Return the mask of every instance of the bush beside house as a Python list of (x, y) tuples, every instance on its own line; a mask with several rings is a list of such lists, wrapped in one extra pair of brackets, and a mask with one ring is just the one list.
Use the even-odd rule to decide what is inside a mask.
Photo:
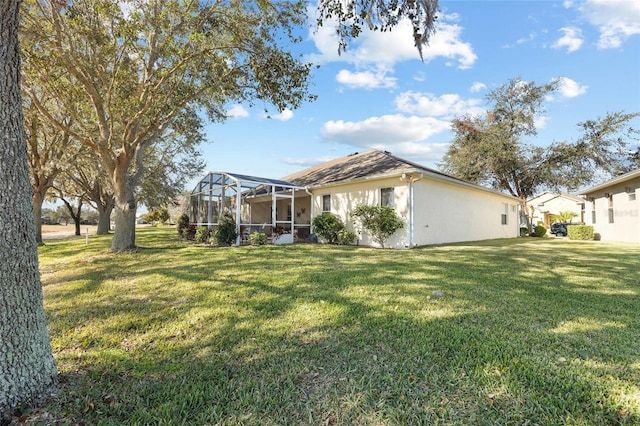
[(570, 240), (594, 240), (594, 227), (589, 225), (571, 225), (567, 226), (567, 230), (568, 236)]

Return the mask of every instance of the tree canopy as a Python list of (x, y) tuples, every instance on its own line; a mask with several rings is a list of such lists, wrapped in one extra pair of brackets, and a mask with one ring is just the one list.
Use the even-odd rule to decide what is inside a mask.
[(638, 132), (628, 124), (638, 113), (610, 112), (604, 117), (590, 120), (577, 124), (582, 134), (574, 141), (553, 142), (546, 146), (533, 145), (525, 142), (523, 138), (536, 135), (535, 121), (544, 111), (544, 99), (558, 87), (556, 81), (540, 85), (515, 78), (486, 95), (489, 106), (487, 113), (481, 116), (466, 116), (456, 118), (452, 123), (455, 137), (443, 159), (442, 167), (445, 171), (472, 182), (485, 184), (499, 190), (505, 191), (525, 201), (542, 189), (561, 189), (574, 190), (597, 179), (602, 172), (613, 175), (629, 167), (629, 152), (628, 143)]

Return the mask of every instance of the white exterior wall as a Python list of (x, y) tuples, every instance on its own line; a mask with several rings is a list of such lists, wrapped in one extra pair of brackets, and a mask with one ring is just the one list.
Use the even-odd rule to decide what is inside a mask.
[[(593, 203), (586, 203), (585, 218), (585, 224), (594, 226), (594, 232), (597, 233), (602, 241), (615, 241), (640, 243), (640, 178), (634, 180), (621, 183), (601, 190), (595, 193), (588, 194), (588, 198), (593, 198)], [(611, 193), (613, 197), (613, 223), (609, 223), (609, 201), (606, 194)], [(629, 195), (625, 189), (629, 187), (635, 188), (635, 200), (629, 200)], [(595, 224), (592, 220), (592, 206), (594, 206), (596, 219)]]
[[(414, 245), (425, 245), (502, 238), (514, 238), (518, 236), (518, 214), (517, 201), (511, 198), (425, 178), (414, 184), (415, 208), (415, 224)], [(507, 207), (507, 224), (502, 226), (501, 221), (505, 203)]]
[[(312, 208), (314, 217), (322, 213), (323, 195), (331, 195), (331, 212), (338, 215), (350, 230), (358, 231), (353, 226), (348, 214), (359, 204), (380, 205), (380, 188), (394, 187), (395, 210), (405, 223), (404, 227), (388, 240), (386, 246), (397, 249), (423, 245), (501, 238), (514, 238), (518, 236), (518, 214), (517, 201), (509, 197), (464, 187), (431, 179), (425, 176), (420, 180), (411, 184), (397, 177), (361, 182), (318, 189), (313, 189)], [(358, 244), (377, 246), (367, 234), (360, 234)], [(501, 225), (501, 219), (506, 203), (507, 209), (507, 225)], [(414, 206), (410, 202), (411, 186), (413, 186)], [(410, 219), (412, 208), (414, 217), (414, 224), (411, 228)]]
[(331, 195), (331, 212), (339, 216), (349, 230), (356, 232), (359, 236), (358, 245), (377, 246), (366, 233), (361, 233), (359, 229), (355, 229), (349, 214), (359, 205), (365, 204), (370, 205), (380, 205), (380, 188), (394, 187), (394, 209), (405, 223), (405, 227), (397, 232), (386, 242), (386, 247), (397, 248), (404, 248), (408, 243), (407, 235), (408, 223), (407, 211), (408, 197), (407, 184), (398, 177), (354, 183), (317, 189), (313, 190), (313, 217), (322, 214), (323, 195)]

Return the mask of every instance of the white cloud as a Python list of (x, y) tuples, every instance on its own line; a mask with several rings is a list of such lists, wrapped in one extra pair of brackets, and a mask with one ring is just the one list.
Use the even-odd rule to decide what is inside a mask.
[(247, 117), (249, 116), (249, 112), (241, 105), (240, 104), (236, 104), (231, 107), (226, 113), (227, 117), (234, 118), (238, 118)]
[(471, 87), (469, 92), (476, 93), (484, 89), (486, 89), (486, 84), (479, 82), (474, 82)]
[(571, 27), (564, 27), (558, 30), (565, 34), (555, 42), (552, 47), (556, 49), (560, 49), (567, 48), (567, 53), (570, 53), (579, 50), (582, 45), (584, 41), (582, 37), (582, 33), (579, 28)]
[(573, 5), (573, 1), (569, 0), (565, 0), (563, 3), (563, 7), (565, 7), (567, 9), (571, 8)]
[(353, 72), (346, 70), (342, 70), (337, 74), (336, 79), (338, 82), (351, 88), (363, 88), (367, 89), (388, 88), (395, 88), (397, 79), (392, 77), (388, 77), (384, 71), (370, 72), (372, 71), (358, 72)]
[(413, 143), (423, 141), (432, 136), (450, 129), (450, 122), (431, 117), (405, 116), (399, 115), (386, 115), (379, 117), (372, 117), (359, 122), (346, 122), (342, 120), (325, 122), (321, 130), (321, 135), (323, 139), (358, 147), (383, 149), (405, 143)]
[(588, 21), (593, 25), (597, 26), (600, 32), (600, 37), (598, 43), (598, 47), (602, 49), (613, 48), (618, 48), (631, 36), (640, 34), (640, 2), (632, 0), (588, 0), (580, 9)]
[(332, 160), (337, 157), (330, 156), (326, 156), (322, 157), (302, 158), (287, 157), (282, 160), (285, 164), (303, 167), (310, 167), (318, 165)]
[(582, 85), (571, 79), (566, 77), (560, 77), (558, 90), (561, 95), (566, 98), (573, 98), (586, 93), (588, 86)]
[(537, 116), (534, 120), (534, 124), (537, 130), (538, 129), (542, 129), (546, 128), (548, 121), (549, 123), (550, 117), (546, 116)]
[[(419, 54), (413, 43), (412, 27), (409, 22), (405, 20), (398, 24), (392, 31), (382, 32), (365, 29), (356, 40), (351, 40), (346, 52), (339, 55), (338, 50), (339, 43), (334, 23), (325, 20), (323, 27), (310, 29), (310, 37), (314, 42), (319, 53), (309, 55), (307, 59), (316, 63), (323, 63), (340, 61), (359, 65), (372, 64), (376, 67), (390, 68), (397, 62), (407, 60), (419, 60)], [(436, 25), (436, 32), (431, 38), (429, 44), (423, 48), (423, 58), (427, 62), (437, 58), (444, 58), (449, 59), (450, 65), (457, 65), (461, 69), (471, 68), (477, 59), (470, 43), (461, 41), (463, 28), (453, 22), (458, 18), (454, 15), (441, 15)], [(315, 21), (314, 15), (310, 15), (311, 22)]]
[(290, 109), (286, 109), (284, 110), (278, 114), (272, 115), (270, 117), (277, 120), (282, 121), (287, 121), (293, 118), (294, 114)]
[(477, 115), (483, 113), (484, 109), (479, 106), (483, 102), (479, 99), (464, 99), (456, 94), (445, 94), (438, 97), (429, 93), (420, 93), (409, 91), (400, 94), (396, 97), (395, 102), (397, 109), (402, 112), (412, 114), (417, 114), (423, 116), (450, 117), (468, 114), (473, 115)]

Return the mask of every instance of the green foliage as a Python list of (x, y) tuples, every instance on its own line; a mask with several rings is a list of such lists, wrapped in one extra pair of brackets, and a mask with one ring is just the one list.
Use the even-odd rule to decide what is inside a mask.
[(589, 225), (568, 225), (567, 228), (567, 233), (570, 240), (594, 240), (594, 227)]
[(371, 234), (373, 240), (379, 244), (383, 249), (386, 242), (391, 236), (404, 227), (404, 222), (390, 206), (358, 205), (351, 214), (351, 217), (357, 221), (365, 231)]
[(545, 112), (544, 103), (548, 95), (558, 89), (559, 80), (540, 85), (516, 78), (490, 92), (487, 96), (490, 107), (485, 116), (466, 116), (457, 118), (451, 123), (456, 136), (444, 157), (441, 166), (446, 172), (475, 183), (484, 184), (509, 193), (524, 200), (532, 197), (542, 188), (566, 188), (571, 190), (588, 183), (597, 175), (596, 171), (606, 171), (613, 175), (628, 161), (627, 141), (635, 138), (639, 132), (627, 124), (640, 114), (611, 113), (601, 119), (587, 121), (578, 125), (583, 134), (574, 143), (564, 142), (555, 143), (545, 147), (524, 143), (523, 139), (536, 135), (535, 119)]
[(218, 228), (217, 228), (215, 237), (218, 244), (221, 245), (229, 246), (235, 243), (238, 235), (237, 233), (236, 226), (235, 218), (228, 212), (224, 212), (220, 215)]
[(535, 228), (533, 234), (534, 237), (543, 237), (546, 235), (547, 229), (546, 227), (540, 224), (537, 224)]
[(572, 219), (578, 216), (577, 214), (571, 211), (563, 211), (556, 215), (553, 215), (553, 220), (556, 222), (565, 223), (569, 223), (573, 220)]
[(162, 224), (166, 223), (170, 216), (166, 208), (160, 208), (158, 209), (153, 209), (143, 216), (143, 218), (146, 222), (151, 223), (159, 222)]
[(189, 227), (190, 221), (189, 217), (185, 212), (177, 217), (177, 231), (179, 236), (183, 238), (185, 238), (184, 234), (184, 230)]
[(337, 243), (341, 245), (348, 245), (353, 244), (357, 237), (357, 234), (345, 228), (337, 232)]
[(520, 237), (525, 237), (529, 236), (529, 231), (527, 227), (521, 227), (520, 230)]
[(267, 242), (267, 236), (265, 233), (259, 232), (254, 232), (249, 235), (249, 240), (252, 246), (253, 245), (265, 245)]
[(345, 226), (341, 219), (335, 214), (328, 212), (323, 212), (323, 213), (313, 218), (312, 222), (313, 232), (320, 238), (331, 244), (338, 244), (338, 233), (345, 228)]
[(204, 243), (208, 242), (210, 236), (210, 232), (206, 226), (199, 226), (196, 231), (194, 238), (195, 242), (200, 243)]

